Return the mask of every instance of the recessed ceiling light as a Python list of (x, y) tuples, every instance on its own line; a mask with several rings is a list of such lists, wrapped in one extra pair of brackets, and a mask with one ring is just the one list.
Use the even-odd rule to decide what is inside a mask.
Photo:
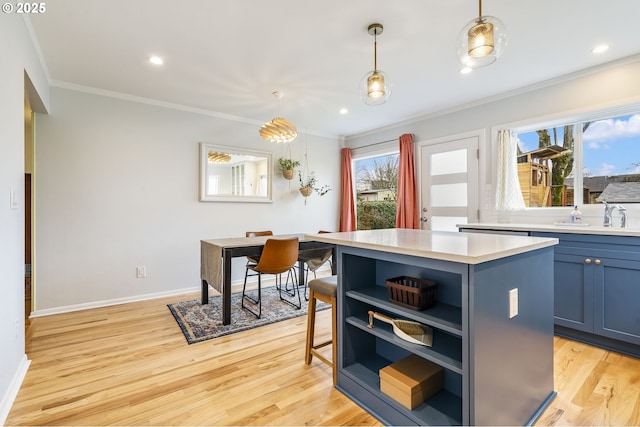
[(472, 68), (467, 66), (460, 68), (459, 72), (462, 74), (469, 74), (472, 70)]
[(340, 114), (344, 115), (348, 113), (348, 110), (345, 108), (341, 108), (339, 111)]
[(600, 44), (602, 45), (598, 45), (593, 48), (592, 48), (591, 52), (595, 54), (603, 53), (609, 49), (609, 45), (605, 44)]
[(149, 61), (153, 64), (158, 65), (162, 65), (164, 61), (163, 60), (161, 57), (157, 56), (151, 56), (150, 58), (149, 56)]

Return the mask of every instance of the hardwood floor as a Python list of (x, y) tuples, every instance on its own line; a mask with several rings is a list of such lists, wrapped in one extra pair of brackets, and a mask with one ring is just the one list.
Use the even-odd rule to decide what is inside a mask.
[[(7, 425), (382, 425), (333, 387), (330, 368), (316, 359), (310, 367), (303, 363), (306, 316), (188, 346), (166, 303), (197, 298), (197, 294), (186, 295), (32, 319), (27, 332), (27, 353), (32, 363), (6, 422)], [(640, 425), (640, 360), (563, 339), (555, 338), (555, 379), (558, 396), (536, 425)], [(330, 335), (329, 311), (318, 312), (319, 335)]]
[(554, 337), (554, 383), (558, 395), (540, 418), (535, 425), (580, 425), (617, 426), (640, 426), (640, 359), (635, 358), (558, 337)]

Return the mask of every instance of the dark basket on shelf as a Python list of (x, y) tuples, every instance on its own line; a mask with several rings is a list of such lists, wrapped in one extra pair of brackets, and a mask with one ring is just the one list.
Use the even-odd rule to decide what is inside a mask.
[(437, 283), (434, 281), (406, 276), (391, 278), (386, 281), (390, 301), (395, 304), (419, 311), (432, 307), (436, 301), (436, 297)]

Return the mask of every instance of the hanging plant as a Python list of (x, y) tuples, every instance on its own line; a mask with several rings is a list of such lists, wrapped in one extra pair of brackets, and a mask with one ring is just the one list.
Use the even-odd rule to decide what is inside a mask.
[(321, 186), (320, 188), (318, 181), (313, 172), (310, 173), (303, 179), (302, 173), (298, 172), (300, 187), (299, 191), (305, 198), (312, 194), (314, 190), (320, 197), (324, 195), (332, 189), (327, 185)]
[[(307, 201), (307, 197), (311, 195), (314, 191), (320, 196), (324, 195), (331, 190), (328, 185), (320, 186), (319, 185), (318, 181), (313, 172), (309, 172), (307, 150), (306, 141), (305, 142), (305, 147), (303, 171), (298, 170), (298, 174), (300, 186), (299, 191), (304, 196), (305, 200), (305, 206)], [(304, 139), (306, 140), (306, 134)]]
[(284, 158), (278, 158), (278, 166), (283, 175), (285, 179), (289, 180), (293, 179), (294, 173), (295, 168), (300, 166), (300, 161)]

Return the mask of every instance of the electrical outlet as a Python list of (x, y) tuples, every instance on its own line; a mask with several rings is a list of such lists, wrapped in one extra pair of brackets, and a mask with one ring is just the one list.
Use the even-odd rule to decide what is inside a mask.
[(509, 318), (512, 318), (518, 315), (518, 289), (516, 288), (509, 291)]
[(136, 269), (136, 277), (139, 278), (145, 278), (146, 276), (146, 267), (144, 266), (138, 266)]

